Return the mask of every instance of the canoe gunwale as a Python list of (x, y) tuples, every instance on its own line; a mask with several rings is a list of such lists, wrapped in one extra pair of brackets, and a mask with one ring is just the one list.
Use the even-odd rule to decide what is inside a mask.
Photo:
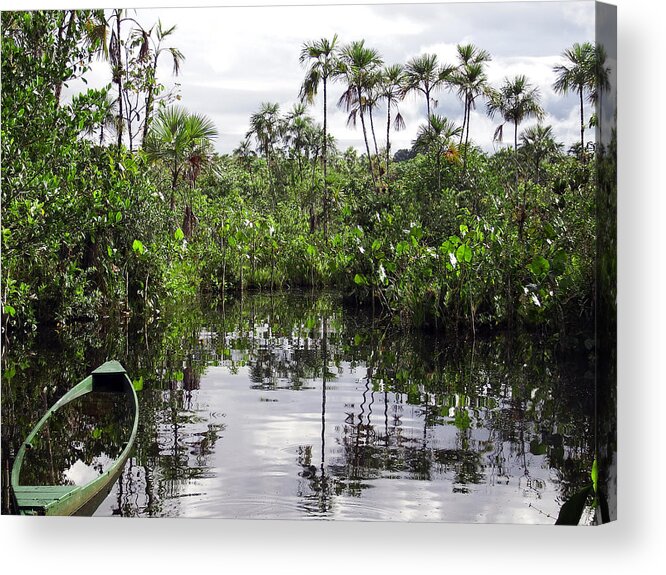
[(24, 492), (24, 488), (43, 488), (47, 491), (54, 487), (68, 487), (66, 486), (24, 486), (19, 483), (21, 469), (28, 446), (55, 412), (72, 401), (94, 390), (93, 374), (89, 375), (66, 393), (48, 410), (35, 426), (21, 446), (12, 467), (11, 480), (12, 490), (19, 514), (57, 515), (72, 515), (76, 513), (98, 494), (115, 483), (127, 460), (132, 449), (137, 435), (139, 411), (137, 394), (130, 379), (122, 366), (117, 362), (107, 362), (92, 373), (97, 373), (106, 366), (111, 365), (113, 369), (119, 368), (115, 373), (124, 377), (123, 386), (127, 388), (125, 392), (132, 395), (134, 407), (134, 420), (131, 433), (124, 449), (109, 469), (89, 483), (79, 486), (72, 486), (71, 490), (60, 497), (48, 503), (31, 506), (22, 506), (18, 500), (16, 493)]

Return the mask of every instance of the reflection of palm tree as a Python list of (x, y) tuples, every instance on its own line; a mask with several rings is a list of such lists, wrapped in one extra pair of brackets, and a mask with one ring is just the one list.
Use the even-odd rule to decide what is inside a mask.
[(325, 431), (326, 409), (326, 379), (328, 363), (327, 335), (327, 319), (329, 318), (323, 317), (322, 336), (322, 402), (321, 431), (321, 472), (323, 477), (325, 473)]
[[(606, 66), (607, 53), (602, 45), (598, 44), (595, 46), (592, 76), (592, 86), (589, 97), (590, 102), (596, 106), (599, 114), (602, 112), (602, 95), (604, 91), (608, 91), (611, 87), (610, 82), (610, 75), (611, 71), (610, 67)], [(601, 117), (596, 117), (596, 123), (599, 128), (599, 144), (603, 142), (602, 134), (603, 120)]]

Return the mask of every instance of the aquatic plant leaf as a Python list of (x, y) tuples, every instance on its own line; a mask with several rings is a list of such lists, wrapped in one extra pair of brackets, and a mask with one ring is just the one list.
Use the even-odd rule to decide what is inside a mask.
[(132, 383), (135, 391), (139, 391), (143, 390), (144, 385), (143, 378), (141, 375), (140, 378), (136, 380), (132, 380), (134, 381)]

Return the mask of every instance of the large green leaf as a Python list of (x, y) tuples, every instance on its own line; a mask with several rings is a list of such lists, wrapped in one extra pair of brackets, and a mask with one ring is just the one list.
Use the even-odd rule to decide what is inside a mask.
[(472, 260), (473, 253), (470, 247), (466, 244), (461, 244), (456, 251), (456, 259), (459, 261), (464, 261), (468, 263)]
[(537, 254), (533, 259), (531, 263), (527, 266), (534, 275), (539, 277), (547, 273), (550, 269), (550, 265), (547, 259)]
[(132, 249), (136, 252), (140, 254), (144, 253), (145, 249), (141, 241), (135, 239), (132, 245)]

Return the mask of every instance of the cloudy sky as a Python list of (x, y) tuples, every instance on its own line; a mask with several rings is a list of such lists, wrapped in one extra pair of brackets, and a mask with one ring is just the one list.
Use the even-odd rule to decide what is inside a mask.
[[(285, 112), (296, 102), (305, 71), (298, 60), (302, 42), (337, 35), (342, 43), (364, 38), (367, 46), (378, 49), (386, 64), (404, 63), (411, 57), (424, 53), (435, 53), (442, 63), (455, 63), (455, 45), (470, 42), (490, 52), (493, 58), (487, 70), (490, 83), (498, 87), (504, 77), (524, 74), (541, 89), (543, 105), (547, 112), (546, 123), (553, 125), (557, 138), (567, 144), (575, 142), (579, 136), (577, 98), (572, 95), (565, 97), (555, 94), (551, 87), (554, 80), (553, 66), (562, 61), (561, 52), (575, 42), (594, 41), (594, 2), (587, 1), (498, 3), (328, 5), (320, 4), (295, 6), (167, 8), (137, 9), (133, 16), (147, 28), (160, 19), (165, 26), (177, 25), (169, 44), (178, 47), (186, 57), (181, 75), (174, 79), (167, 58), (163, 58), (160, 80), (170, 87), (176, 80), (180, 85), (181, 102), (188, 110), (210, 116), (219, 130), (217, 149), (222, 153), (233, 151), (248, 130), (248, 118), (264, 102), (277, 102)], [(348, 146), (363, 147), (361, 130), (346, 127), (346, 114), (334, 105), (343, 89), (341, 85), (332, 85), (329, 97), (329, 126), (341, 149)], [(414, 93), (399, 105), (408, 129), (392, 135), (392, 149), (408, 148), (425, 116), (425, 100)], [(487, 150), (493, 147), (492, 136), (498, 121), (488, 119), (484, 104), (472, 116), (471, 138)], [(462, 106), (455, 94), (444, 90), (434, 95), (440, 104), (434, 111), (461, 124)], [(108, 66), (100, 65), (89, 77), (91, 85), (108, 84)], [(311, 114), (321, 121), (321, 100), (311, 108)], [(377, 122), (377, 131), (384, 134), (383, 122)], [(383, 118), (385, 112), (379, 109), (376, 118)]]

